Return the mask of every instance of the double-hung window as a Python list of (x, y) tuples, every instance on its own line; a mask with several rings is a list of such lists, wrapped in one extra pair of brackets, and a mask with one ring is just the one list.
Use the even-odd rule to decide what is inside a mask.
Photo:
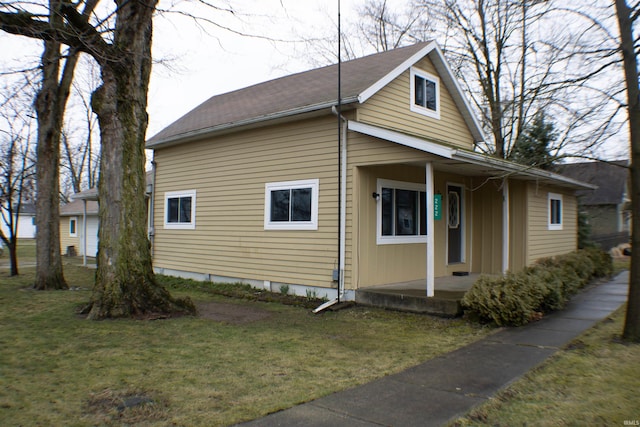
[(167, 229), (195, 229), (196, 190), (189, 190), (187, 191), (165, 192), (165, 204), (164, 227)]
[(377, 187), (377, 244), (426, 243), (426, 193), (423, 185), (412, 183), (379, 179)]
[(269, 183), (265, 184), (265, 200), (264, 229), (269, 230), (318, 230), (318, 203), (319, 179), (306, 180)]
[(416, 68), (411, 68), (410, 74), (411, 98), (411, 111), (438, 119), (440, 118), (440, 95), (439, 78), (431, 74)]
[(561, 194), (548, 193), (548, 230), (563, 230), (563, 199)]

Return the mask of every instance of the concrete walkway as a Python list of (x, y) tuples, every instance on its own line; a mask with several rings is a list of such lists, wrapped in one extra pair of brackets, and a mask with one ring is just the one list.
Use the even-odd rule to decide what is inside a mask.
[(361, 386), (331, 395), (239, 425), (268, 427), (275, 426), (299, 427), (320, 426), (421, 426), (440, 426), (464, 414), (473, 407), (483, 403), (497, 392), (540, 364), (584, 331), (609, 315), (626, 302), (628, 287), (628, 273), (624, 272), (609, 282), (588, 288), (574, 298), (565, 309), (547, 316), (540, 321), (518, 328), (505, 328), (486, 338), (452, 352), (433, 359), (395, 375), (391, 375)]

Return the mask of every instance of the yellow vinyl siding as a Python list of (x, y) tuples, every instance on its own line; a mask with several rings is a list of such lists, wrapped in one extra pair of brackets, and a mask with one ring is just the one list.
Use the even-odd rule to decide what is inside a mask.
[(527, 186), (526, 182), (509, 180), (510, 216), (509, 220), (510, 224), (510, 246), (509, 269), (514, 272), (523, 269), (527, 264), (527, 208)]
[[(314, 286), (333, 287), (332, 272), (336, 266), (338, 254), (337, 215), (337, 149), (335, 119), (327, 115), (327, 118), (267, 127), (157, 150), (154, 155), (157, 166), (154, 219), (155, 230), (154, 265), (161, 268), (230, 277)], [(318, 230), (264, 230), (265, 183), (303, 180), (319, 179)], [(181, 191), (196, 190), (195, 230), (164, 230), (164, 192)]]
[(472, 195), (473, 211), (473, 272), (487, 274), (499, 274), (502, 270), (502, 235), (503, 217), (502, 190), (495, 185), (493, 180), (486, 182), (485, 178), (474, 178), (475, 190)]
[(60, 219), (60, 234), (61, 252), (63, 255), (67, 254), (67, 248), (70, 246), (74, 246), (77, 254), (80, 254), (81, 246), (79, 229), (77, 228), (81, 226), (82, 217), (72, 217), (76, 219), (76, 225), (77, 237), (72, 237), (69, 232), (70, 220), (71, 216), (61, 216)]
[[(545, 186), (537, 186), (533, 184), (528, 184), (527, 201), (529, 218), (528, 233), (528, 246), (527, 263), (531, 264), (540, 258), (571, 252), (577, 249), (577, 201), (575, 196), (556, 188)], [(562, 206), (563, 226), (562, 230), (548, 230), (548, 192), (562, 194), (563, 198)]]
[[(410, 111), (411, 96), (410, 89), (410, 71), (408, 69), (397, 78), (379, 91), (358, 108), (357, 120), (362, 122), (395, 130), (426, 138), (432, 141), (453, 145), (469, 149), (473, 148), (473, 138), (461, 114), (444, 84), (440, 80), (440, 119), (433, 118), (414, 112)], [(434, 75), (438, 75), (432, 63), (427, 57), (416, 64), (417, 67)]]

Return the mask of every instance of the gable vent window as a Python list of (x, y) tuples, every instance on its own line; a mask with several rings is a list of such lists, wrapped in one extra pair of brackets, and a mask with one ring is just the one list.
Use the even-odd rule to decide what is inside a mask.
[(436, 119), (440, 118), (439, 97), (439, 78), (431, 74), (415, 68), (411, 68), (410, 74), (411, 82), (411, 111), (425, 115)]

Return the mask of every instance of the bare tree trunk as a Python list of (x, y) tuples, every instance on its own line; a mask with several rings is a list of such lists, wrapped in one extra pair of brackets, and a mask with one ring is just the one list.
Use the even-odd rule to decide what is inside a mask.
[(638, 85), (637, 60), (634, 48), (634, 41), (631, 16), (632, 12), (624, 0), (615, 0), (616, 13), (620, 29), (621, 48), (623, 56), (623, 63), (627, 90), (629, 122), (631, 145), (631, 163), (630, 167), (631, 181), (632, 227), (632, 247), (631, 266), (627, 310), (623, 334), (624, 339), (635, 342), (640, 342), (640, 91)]
[(181, 301), (173, 299), (167, 291), (156, 283), (152, 268), (151, 254), (146, 231), (145, 170), (145, 135), (148, 119), (146, 110), (148, 85), (151, 66), (152, 17), (157, 0), (144, 0), (137, 2), (119, 2), (118, 16), (114, 36), (114, 46), (123, 48), (122, 55), (102, 59), (101, 66), (103, 85), (93, 93), (92, 106), (99, 119), (102, 151), (98, 189), (100, 204), (99, 252), (97, 258), (98, 266), (93, 296), (87, 311), (90, 319), (126, 317), (152, 313), (195, 312), (195, 308), (190, 300)]
[[(37, 96), (35, 104), (38, 121), (38, 131), (36, 177), (37, 188), (36, 209), (36, 280), (33, 288), (40, 290), (57, 289), (67, 289), (68, 285), (64, 279), (61, 256), (59, 222), (59, 161), (60, 135), (66, 99), (60, 111), (60, 89), (58, 80), (60, 57), (60, 43), (53, 41), (46, 41), (42, 58), (42, 86)], [(55, 15), (52, 9), (51, 15)]]

